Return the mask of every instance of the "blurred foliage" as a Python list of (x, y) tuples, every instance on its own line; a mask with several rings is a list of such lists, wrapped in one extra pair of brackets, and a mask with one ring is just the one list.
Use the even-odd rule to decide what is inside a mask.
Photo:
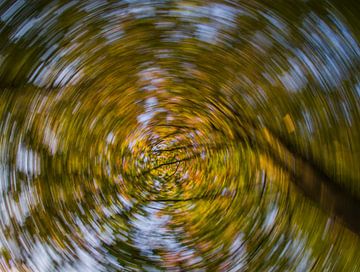
[(0, 8), (0, 168), (1, 173), (0, 226), (1, 269), (6, 271), (152, 271), (360, 271), (359, 248), (360, 173), (358, 166), (360, 155), (360, 110), (358, 5), (356, 1), (174, 1), (168, 0), (130, 1), (37, 1), (29, 5), (24, 1), (1, 1)]

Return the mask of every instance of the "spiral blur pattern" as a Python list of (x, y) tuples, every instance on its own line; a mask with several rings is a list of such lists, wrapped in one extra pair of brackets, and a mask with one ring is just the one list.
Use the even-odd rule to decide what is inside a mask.
[(8, 271), (360, 271), (360, 72), (360, 11), (358, 1), (289, 0), (215, 1), (186, 0), (62, 1), (4, 1), (0, 4), (0, 270)]

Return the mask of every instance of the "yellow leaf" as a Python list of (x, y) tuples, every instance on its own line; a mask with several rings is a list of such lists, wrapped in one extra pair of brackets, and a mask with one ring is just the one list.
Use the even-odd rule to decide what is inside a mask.
[(289, 134), (290, 133), (291, 133), (295, 131), (295, 127), (294, 123), (289, 114), (286, 114), (284, 118), (283, 119), (284, 122), (287, 130)]

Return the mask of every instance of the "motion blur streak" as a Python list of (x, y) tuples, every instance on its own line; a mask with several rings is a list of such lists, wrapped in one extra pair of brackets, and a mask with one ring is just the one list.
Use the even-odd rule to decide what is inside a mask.
[(185, 0), (67, 1), (63, 0), (27, 1), (1, 0), (0, 9), (0, 271), (331, 271), (360, 271), (360, 19), (360, 2), (356, 0)]

